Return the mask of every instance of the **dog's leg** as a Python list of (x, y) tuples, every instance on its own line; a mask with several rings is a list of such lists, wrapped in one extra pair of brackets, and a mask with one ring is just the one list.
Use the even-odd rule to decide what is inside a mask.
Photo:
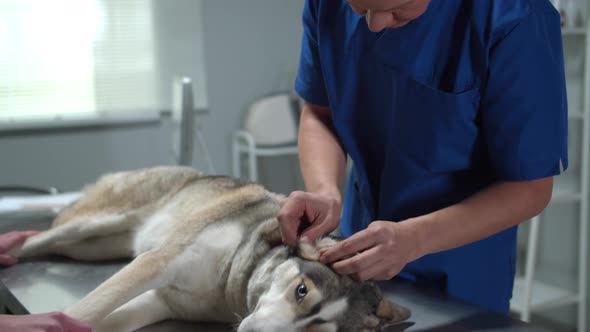
[(81, 218), (51, 229), (29, 238), (25, 242), (21, 247), (12, 250), (11, 254), (21, 257), (45, 255), (55, 253), (55, 245), (62, 241), (72, 241), (81, 240), (92, 237), (108, 235), (125, 231), (141, 221), (140, 213), (121, 213), (117, 214), (111, 214), (86, 217)]
[(176, 316), (162, 297), (159, 296), (157, 290), (150, 290), (133, 299), (110, 314), (103, 320), (99, 324), (93, 331), (98, 332), (125, 332), (134, 331), (142, 327), (167, 319), (175, 318)]
[(133, 256), (133, 243), (130, 232), (123, 232), (101, 237), (95, 237), (87, 239), (74, 241), (63, 241), (47, 247), (48, 253), (62, 255), (76, 260), (85, 261), (93, 261), (114, 259), (123, 258), (129, 258)]
[(148, 290), (162, 288), (173, 282), (177, 268), (182, 268), (181, 264), (174, 263), (187, 247), (193, 243), (196, 234), (210, 224), (240, 210), (249, 205), (266, 198), (266, 191), (259, 186), (247, 186), (212, 200), (207, 205), (196, 210), (192, 216), (182, 218), (176, 221), (174, 238), (163, 248), (145, 252), (138, 256), (129, 264), (99, 286), (79, 302), (64, 312), (69, 315), (91, 325), (95, 326), (108, 315), (125, 303)]
[(140, 255), (136, 258), (128, 265), (100, 285), (79, 302), (65, 311), (65, 313), (86, 323), (95, 326), (104, 318), (125, 303), (148, 290), (160, 288), (166, 286), (174, 275), (175, 271), (169, 266), (169, 262), (173, 260), (178, 253), (170, 251), (166, 252), (160, 251), (149, 251)]

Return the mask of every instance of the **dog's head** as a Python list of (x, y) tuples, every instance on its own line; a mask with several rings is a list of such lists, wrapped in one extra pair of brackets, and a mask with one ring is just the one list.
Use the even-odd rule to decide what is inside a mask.
[[(258, 276), (254, 276), (261, 283), (266, 285), (260, 295), (251, 314), (242, 321), (237, 332), (272, 332), (276, 331), (295, 332), (375, 331), (377, 331), (383, 326), (403, 321), (410, 316), (409, 310), (393, 303), (384, 298), (376, 284), (369, 282), (359, 283), (346, 276), (339, 275), (325, 265), (318, 262), (319, 250), (322, 246), (329, 245), (331, 240), (324, 239), (313, 245), (300, 244), (295, 255), (288, 255), (286, 250), (276, 252), (273, 258), (266, 262)], [(272, 259), (281, 261), (278, 265), (272, 263)]]

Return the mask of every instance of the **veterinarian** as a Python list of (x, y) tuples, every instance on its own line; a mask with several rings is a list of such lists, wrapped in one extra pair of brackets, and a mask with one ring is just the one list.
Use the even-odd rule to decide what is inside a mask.
[[(37, 332), (90, 332), (91, 328), (85, 324), (63, 314), (58, 312), (53, 313), (26, 315), (0, 315), (0, 331)], [(11, 233), (0, 234), (0, 266), (9, 266), (17, 263), (17, 259), (7, 253), (13, 248), (24, 242), (28, 237), (39, 233), (34, 231), (24, 231), (20, 232), (16, 231)]]
[[(292, 245), (297, 239), (312, 240), (339, 227), (345, 240), (323, 252), (321, 261), (332, 265), (336, 271), (364, 280), (387, 280), (397, 275), (444, 290), (449, 294), (502, 313), (508, 313), (514, 278), (517, 225), (542, 212), (551, 198), (554, 177), (567, 167), (567, 112), (560, 18), (548, 0), (347, 0), (306, 0), (303, 16), (304, 30), (296, 90), (304, 100), (299, 132), (300, 164), (308, 192), (293, 192), (283, 203), (278, 216), (284, 241)], [(344, 201), (338, 189), (344, 176), (347, 154), (354, 160)], [(298, 234), (302, 219), (311, 225)]]

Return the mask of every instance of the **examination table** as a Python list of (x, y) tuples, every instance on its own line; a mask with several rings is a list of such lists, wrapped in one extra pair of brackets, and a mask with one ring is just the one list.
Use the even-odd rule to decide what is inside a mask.
[[(126, 264), (126, 260), (94, 263), (82, 263), (63, 258), (46, 258), (42, 259), (27, 260), (8, 268), (0, 268), (0, 303), (4, 305), (4, 311), (15, 314), (38, 313), (60, 311), (79, 300)], [(412, 317), (407, 321), (387, 329), (386, 331), (422, 331), (451, 332), (478, 331), (544, 331), (520, 321), (488, 311), (447, 296), (436, 290), (417, 287), (405, 281), (394, 281), (380, 284), (385, 294), (394, 301), (412, 310)], [(51, 214), (31, 213), (29, 214), (0, 215), (0, 232), (18, 229), (47, 229)], [(139, 330), (145, 332), (232, 331), (231, 327), (212, 324), (200, 324), (176, 321), (166, 321)]]

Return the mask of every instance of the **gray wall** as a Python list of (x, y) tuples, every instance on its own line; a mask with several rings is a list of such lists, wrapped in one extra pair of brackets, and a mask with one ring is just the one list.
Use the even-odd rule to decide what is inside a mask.
[[(304, 1), (298, 0), (255, 0), (247, 1), (225, 0), (203, 1), (203, 10), (205, 45), (205, 57), (207, 65), (209, 115), (205, 123), (205, 133), (208, 140), (217, 144), (212, 155), (219, 172), (224, 173), (230, 172), (231, 155), (230, 151), (231, 133), (241, 126), (242, 115), (247, 105), (257, 98), (278, 91), (291, 91), (295, 73), (297, 67), (301, 37), (301, 13)], [(284, 158), (280, 160), (267, 160), (262, 162), (262, 182), (270, 186), (272, 190), (284, 192), (298, 185), (295, 177), (296, 165), (294, 157), (289, 161)], [(270, 170), (281, 170), (279, 174)]]
[(182, 76), (188, 76), (192, 78), (194, 87), (196, 107), (203, 108), (207, 106), (206, 70), (205, 72), (203, 29), (202, 10), (202, 0), (153, 0), (152, 4), (154, 12), (154, 25), (157, 27), (154, 32), (154, 36), (157, 43), (157, 60), (159, 65), (158, 80), (160, 86), (159, 90), (160, 94), (159, 98), (161, 108), (168, 108), (172, 103), (172, 90), (170, 84), (175, 77)]
[(78, 190), (82, 185), (92, 182), (102, 173), (126, 169), (131, 169), (162, 164), (169, 164), (173, 162), (173, 156), (170, 147), (172, 146), (167, 121), (159, 121), (128, 126), (88, 127), (81, 128), (8, 132), (0, 132), (0, 184), (20, 184), (36, 186), (55, 186), (62, 190)]

